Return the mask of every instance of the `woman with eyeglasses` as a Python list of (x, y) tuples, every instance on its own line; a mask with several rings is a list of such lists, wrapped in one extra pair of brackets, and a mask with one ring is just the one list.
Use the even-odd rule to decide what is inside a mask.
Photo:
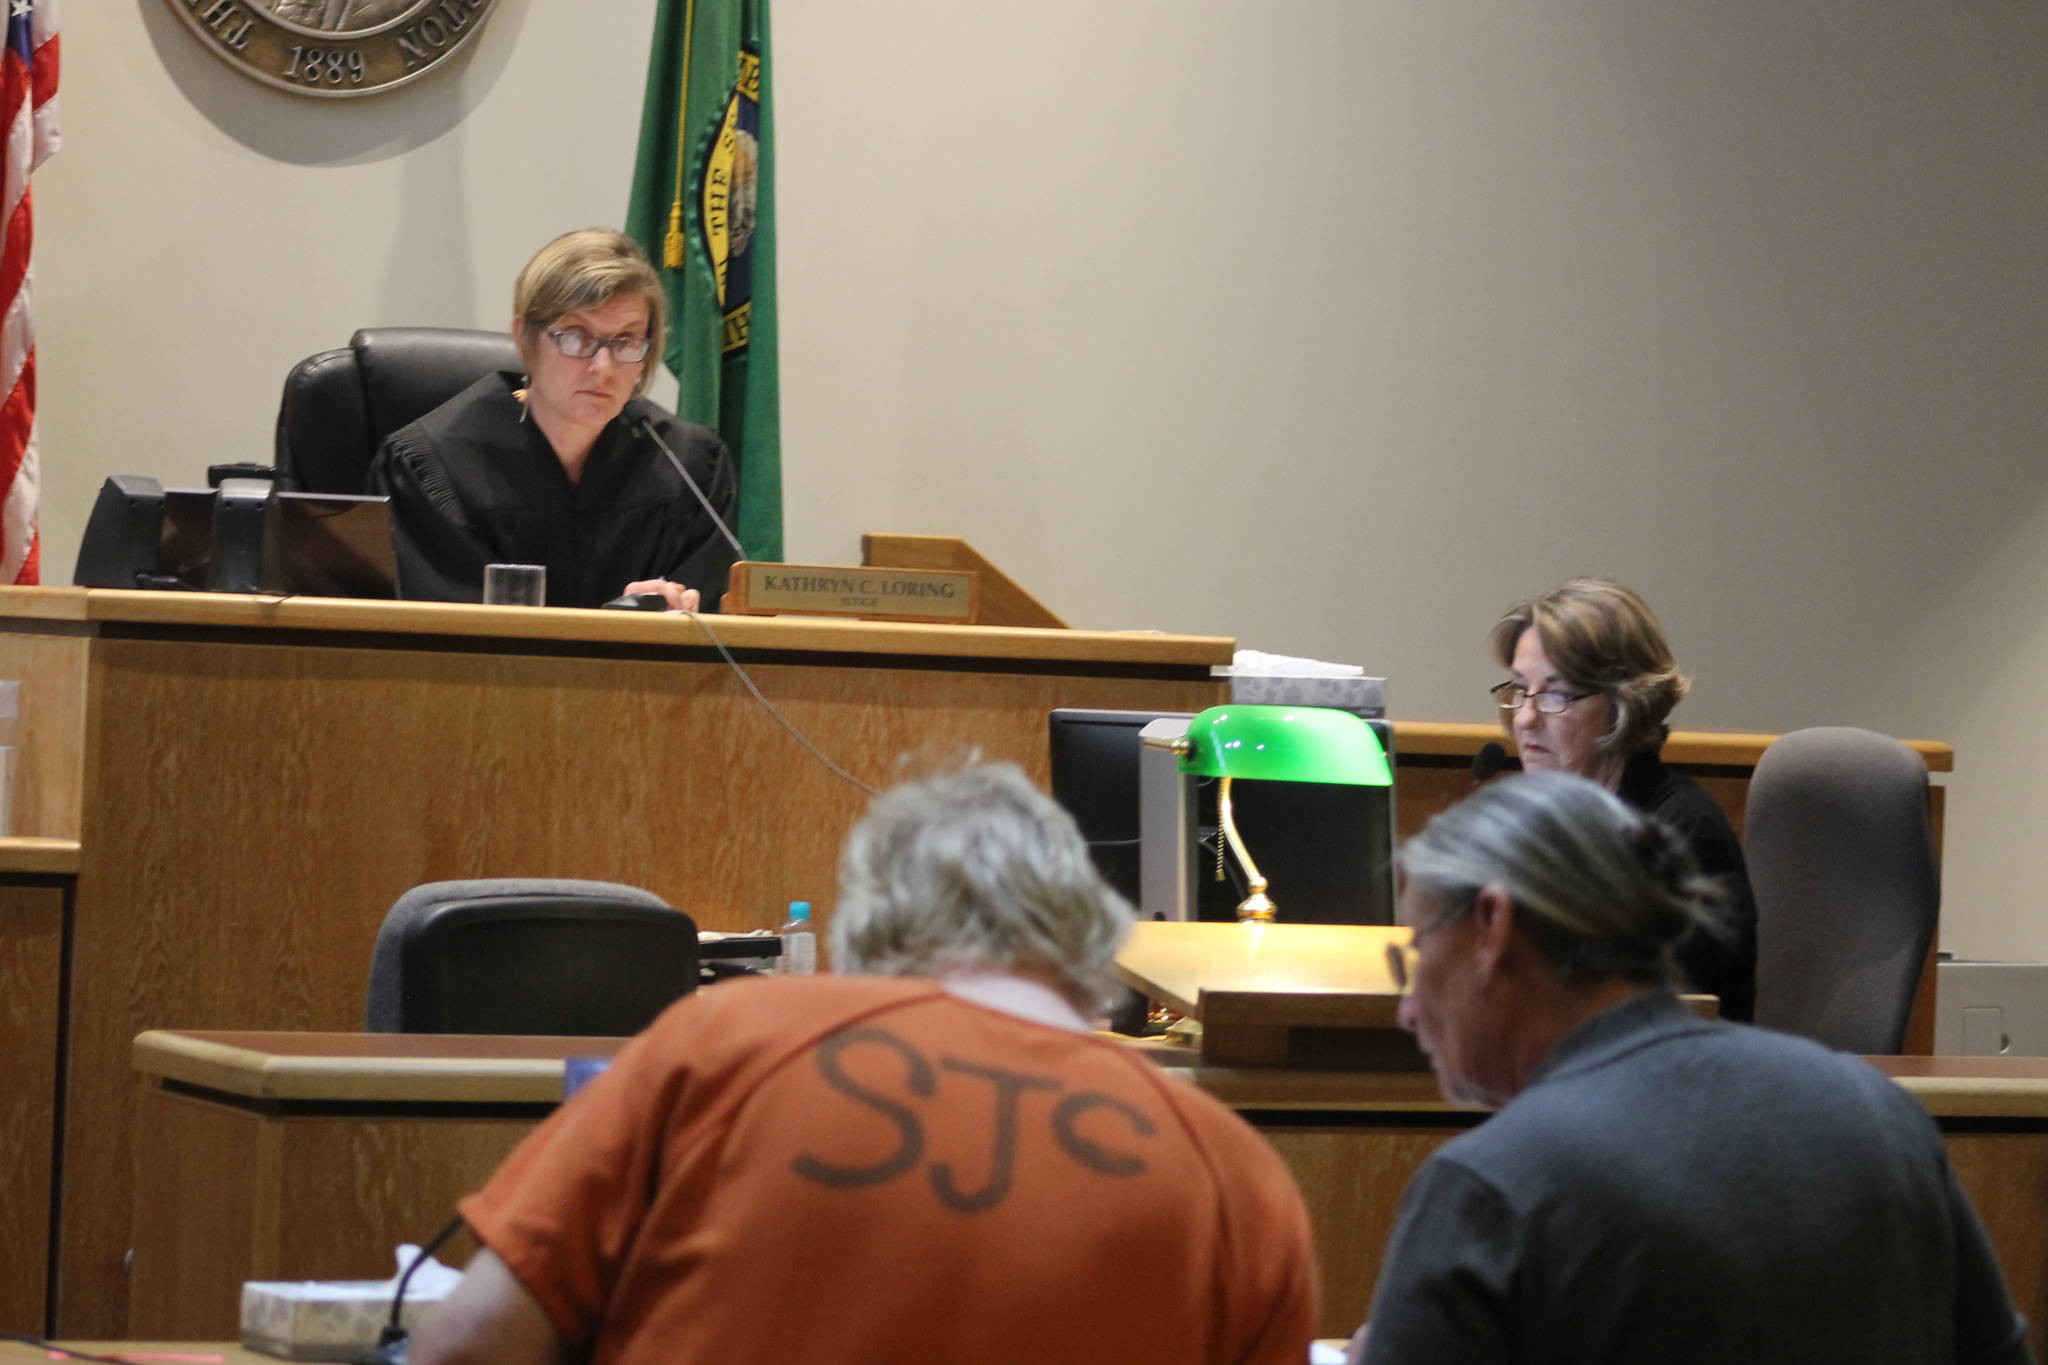
[(1720, 997), (1723, 1018), (1747, 1022), (1753, 1015), (1756, 959), (1756, 909), (1740, 844), (1719, 806), (1688, 778), (1662, 763), (1659, 753), (1669, 730), (1666, 720), (1691, 683), (1678, 669), (1657, 617), (1639, 595), (1619, 584), (1602, 578), (1578, 578), (1512, 607), (1490, 632), (1493, 652), (1510, 676), (1491, 690), (1525, 772), (1565, 772), (1595, 781), (1636, 809), (1656, 816), (1681, 834), (1704, 872), (1726, 887), (1724, 923), (1694, 931), (1678, 948), (1678, 961), (1691, 988)]
[(737, 485), (732, 457), (713, 431), (678, 419), (643, 398), (662, 348), (666, 302), (659, 278), (636, 242), (616, 231), (588, 228), (557, 237), (535, 255), (515, 281), (512, 335), (527, 373), (495, 372), (386, 440), (372, 466), (371, 487), (391, 498), (401, 591), (408, 598), (476, 602), (481, 598), (485, 564), (539, 564), (547, 569), (548, 604), (591, 608), (623, 594), (658, 593), (670, 609), (713, 608), (734, 556), (720, 531), (659, 446), (665, 441), (727, 524), (732, 520)]
[(1446, 1097), (1500, 1111), (1431, 1153), (1406, 1190), (1354, 1360), (1370, 1365), (1500, 1362), (1986, 1363), (2027, 1363), (2026, 1323), (2013, 1309), (1992, 1248), (1946, 1157), (1941, 1136), (1917, 1100), (1866, 1063), (1801, 1038), (1699, 1018), (1671, 993), (1671, 952), (1716, 894), (1675, 832), (1583, 778), (1542, 773), (1491, 785), (1437, 817), (1402, 849), (1400, 921), (1414, 931), (1408, 955), (1389, 959), (1405, 989), (1398, 1016), (1427, 1054)]

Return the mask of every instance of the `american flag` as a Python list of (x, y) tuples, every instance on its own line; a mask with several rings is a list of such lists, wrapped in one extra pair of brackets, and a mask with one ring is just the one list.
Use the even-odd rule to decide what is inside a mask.
[(39, 581), (40, 544), (36, 518), (39, 477), (35, 416), (36, 368), (29, 271), (33, 231), (29, 177), (59, 146), (57, 103), (59, 54), (57, 0), (0, 0), (8, 6), (5, 52), (0, 55), (0, 125), (5, 127), (6, 147), (0, 191), (4, 191), (4, 233), (0, 239), (0, 431), (0, 583), (34, 584)]

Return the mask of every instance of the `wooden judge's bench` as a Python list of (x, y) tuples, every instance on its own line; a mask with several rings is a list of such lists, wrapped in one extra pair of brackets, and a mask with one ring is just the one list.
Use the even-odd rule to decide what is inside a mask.
[[(793, 898), (830, 906), (838, 848), (869, 798), (806, 752), (751, 695), (704, 627), (673, 614), (45, 588), (0, 590), (0, 678), (23, 680), (14, 831), (54, 839), (0, 854), (0, 1327), (109, 1339), (126, 1333), (136, 1089), (129, 1048), (148, 1028), (359, 1030), (372, 945), (384, 915), (403, 890), (434, 879), (534, 875), (615, 880), (650, 888), (712, 930), (773, 929)], [(1231, 639), (997, 625), (948, 626), (821, 619), (710, 617), (708, 628), (793, 726), (867, 784), (889, 785), (902, 755), (1008, 758), (1045, 782), (1047, 712), (1056, 707), (1198, 710), (1226, 697), (1209, 668), (1230, 662)], [(981, 620), (1017, 618), (1036, 605), (983, 581)]]
[[(973, 749), (1047, 779), (1047, 713), (1055, 707), (1195, 711), (1228, 698), (1210, 668), (1231, 661), (1230, 638), (1068, 630), (996, 574), (981, 581), (981, 625), (955, 626), (789, 618), (711, 617), (708, 629), (678, 615), (58, 588), (0, 590), (0, 678), (23, 681), (13, 837), (0, 843), (0, 1147), (0, 1328), (112, 1339), (127, 1333), (135, 1161), (149, 1159), (149, 1133), (139, 1130), (131, 1044), (150, 1029), (348, 1032), (360, 1028), (370, 950), (385, 912), (402, 891), (428, 880), (490, 876), (586, 877), (647, 886), (712, 930), (772, 928), (794, 897), (830, 906), (838, 847), (868, 798), (803, 750), (748, 691), (721, 646), (795, 727), (866, 783), (890, 783), (903, 753), (952, 758)], [(1470, 787), (1463, 771), (1490, 728), (1399, 725), (1401, 824), (1407, 830)], [(876, 563), (959, 568), (958, 543), (875, 537)], [(1766, 737), (1736, 737), (1705, 774), (1736, 792)], [(443, 1212), (422, 1209), (415, 1235), (437, 1224)]]

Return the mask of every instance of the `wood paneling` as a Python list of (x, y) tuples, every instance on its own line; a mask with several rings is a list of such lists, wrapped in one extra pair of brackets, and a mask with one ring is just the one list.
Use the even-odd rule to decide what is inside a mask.
[[(533, 1117), (347, 1118), (300, 1116), (275, 1117), (152, 1089), (142, 1097), (137, 1161), (130, 1336), (174, 1338), (229, 1337), (238, 1333), (239, 1285), (246, 1279), (356, 1279), (389, 1277), (400, 1242), (423, 1243), (454, 1215), (454, 1203), (480, 1183), (539, 1121)], [(465, 1237), (439, 1253), (444, 1262), (461, 1265), (473, 1248)]]
[(1959, 1127), (1943, 1136), (1959, 1182), (1976, 1207), (2003, 1268), (2014, 1302), (2029, 1319), (2029, 1338), (2035, 1360), (2048, 1359), (2048, 1132), (1977, 1130)]
[[(1676, 767), (1721, 766), (1751, 768), (1778, 735), (1768, 733), (1672, 730), (1663, 748), (1661, 757)], [(1497, 724), (1441, 722), (1400, 722), (1397, 727), (1400, 747), (1416, 755), (1473, 757), (1485, 743), (1507, 741), (1503, 731)], [(1939, 741), (1902, 740), (1922, 758), (1931, 773), (1953, 771), (1953, 749)]]
[(1308, 1203), (1322, 1285), (1323, 1307), (1317, 1330), (1319, 1336), (1348, 1336), (1365, 1320), (1380, 1271), (1383, 1252), (1408, 1183), (1431, 1152), (1463, 1131), (1464, 1127), (1425, 1125), (1378, 1129), (1261, 1126), (1263, 1133), (1291, 1170)]
[[(134, 1092), (128, 1069), (131, 1041), (148, 1028), (348, 1030), (360, 1026), (370, 950), (384, 913), (403, 890), (426, 880), (488, 876), (590, 877), (647, 886), (713, 929), (774, 928), (792, 897), (817, 902), (828, 926), (837, 848), (868, 797), (826, 770), (762, 709), (723, 662), (598, 647), (660, 640), (702, 646), (703, 635), (682, 618), (636, 622), (628, 614), (205, 598), (93, 592), (80, 608), (123, 629), (93, 640), (77, 906), (57, 1329), (71, 1335), (112, 1336), (125, 1330)], [(744, 649), (801, 648), (803, 663), (751, 655), (747, 670), (780, 711), (836, 762), (878, 787), (895, 779), (899, 755), (1006, 757), (1046, 780), (1046, 712), (1060, 706), (1197, 710), (1224, 697), (1198, 663), (1229, 654), (1229, 640), (763, 620), (717, 622), (721, 635)], [(464, 648), (384, 647), (357, 632), (388, 625), (387, 637), (428, 634), (432, 624), (470, 640)], [(481, 637), (518, 627), (531, 633), (499, 653)]]
[(977, 573), (981, 621), (996, 624), (1063, 629), (1065, 622), (963, 540), (949, 536), (891, 534), (867, 534), (862, 537), (863, 564), (880, 567), (966, 571)]
[(0, 834), (44, 836), (76, 840), (80, 831), (89, 639), (82, 634), (47, 634), (18, 631), (0, 631), (0, 678), (23, 681), (17, 724), (17, 761), (11, 827)]
[(34, 1335), (43, 1329), (47, 1283), (64, 900), (62, 887), (0, 884), (0, 1329)]
[[(581, 1041), (215, 1033), (194, 1038), (163, 1034), (138, 1043), (136, 1065), (151, 1085), (158, 1076), (202, 1077), (248, 1099), (221, 1103), (147, 1091), (138, 1154), (135, 1333), (222, 1332), (234, 1280), (259, 1274), (353, 1276), (381, 1267), (390, 1242), (429, 1235), (453, 1200), (482, 1181), (537, 1118), (504, 1117), (503, 1108), (560, 1084), (561, 1057), (581, 1051)], [(1312, 1072), (1193, 1066), (1187, 1049), (1156, 1041), (1131, 1044), (1245, 1116), (1288, 1164), (1310, 1212), (1324, 1292), (1321, 1333), (1347, 1336), (1365, 1315), (1406, 1185), (1433, 1149), (1484, 1120), (1484, 1113), (1445, 1104), (1428, 1073)], [(2048, 1059), (1906, 1057), (1874, 1060), (1936, 1118), (1962, 1185), (1982, 1215), (2020, 1308), (2035, 1325), (2037, 1354), (2048, 1307)], [(449, 1100), (431, 1116), (415, 1113), (439, 1077)], [(351, 1117), (313, 1113), (325, 1099), (363, 1102)], [(479, 1061), (507, 1063), (494, 1074)]]

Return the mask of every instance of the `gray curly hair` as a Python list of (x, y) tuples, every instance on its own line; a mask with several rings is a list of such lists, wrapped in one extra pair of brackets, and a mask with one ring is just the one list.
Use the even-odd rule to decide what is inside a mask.
[(839, 866), (839, 895), (830, 936), (836, 971), (924, 977), (979, 969), (1028, 975), (1051, 983), (1084, 1011), (1102, 1004), (1114, 986), (1110, 963), (1133, 917), (1129, 905), (1100, 879), (1073, 819), (1011, 764), (985, 764), (906, 783), (879, 796), (848, 838)]

